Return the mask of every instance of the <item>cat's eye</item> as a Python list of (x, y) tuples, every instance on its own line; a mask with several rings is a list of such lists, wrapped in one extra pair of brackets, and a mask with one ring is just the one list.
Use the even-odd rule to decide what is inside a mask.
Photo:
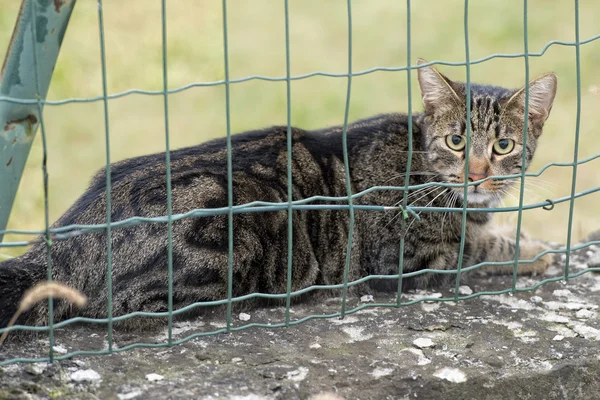
[(449, 148), (456, 151), (460, 151), (464, 149), (466, 145), (466, 140), (464, 136), (458, 135), (449, 135), (447, 136), (446, 137), (446, 143)]
[(514, 140), (510, 139), (499, 139), (494, 143), (493, 147), (493, 151), (497, 154), (500, 155), (504, 155), (510, 153), (514, 148), (515, 144)]

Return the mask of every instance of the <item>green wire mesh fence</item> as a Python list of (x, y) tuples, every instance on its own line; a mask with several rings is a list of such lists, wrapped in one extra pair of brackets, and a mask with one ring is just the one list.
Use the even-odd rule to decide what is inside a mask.
[[(5, 108), (35, 107), (42, 137), (45, 220), (45, 230), (0, 230), (0, 235), (8, 234), (43, 235), (47, 249), (47, 277), (52, 280), (52, 246), (54, 241), (100, 231), (106, 231), (108, 291), (107, 319), (75, 318), (58, 323), (53, 323), (52, 310), (53, 302), (49, 300), (49, 323), (46, 327), (14, 326), (10, 330), (49, 332), (49, 355), (41, 358), (18, 358), (1, 361), (0, 366), (17, 362), (34, 362), (60, 360), (79, 355), (109, 354), (140, 347), (152, 348), (173, 346), (199, 337), (243, 330), (253, 327), (262, 328), (289, 327), (311, 319), (343, 317), (369, 307), (401, 307), (424, 301), (458, 301), (486, 295), (531, 291), (546, 283), (574, 278), (589, 271), (600, 270), (592, 268), (572, 273), (569, 268), (571, 252), (600, 242), (589, 242), (574, 246), (571, 240), (575, 199), (600, 191), (600, 186), (576, 192), (577, 166), (599, 158), (599, 154), (580, 160), (578, 156), (581, 103), (580, 46), (600, 39), (600, 33), (581, 41), (579, 35), (579, 0), (574, 0), (575, 20), (575, 42), (550, 41), (538, 53), (530, 52), (527, 33), (528, 15), (528, 0), (523, 0), (523, 17), (524, 25), (523, 52), (518, 54), (493, 54), (483, 58), (471, 60), (469, 48), (469, 0), (464, 1), (464, 39), (465, 61), (460, 63), (436, 61), (416, 66), (412, 65), (411, 40), (411, 0), (406, 0), (407, 17), (406, 22), (406, 66), (375, 68), (353, 71), (352, 0), (347, 0), (348, 73), (340, 74), (316, 72), (292, 76), (290, 65), (290, 43), (289, 0), (284, 0), (286, 77), (250, 76), (230, 80), (228, 37), (228, 0), (222, 0), (224, 80), (209, 82), (197, 82), (169, 90), (168, 80), (166, 0), (162, 0), (162, 91), (131, 90), (115, 94), (108, 94), (103, 11), (103, 0), (97, 0), (102, 78), (102, 97), (74, 98), (55, 101), (44, 100), (48, 83), (42, 71), (46, 71), (34, 41), (41, 26), (36, 23), (29, 23), (31, 31), (24, 35), (32, 41), (32, 78), (35, 83), (35, 95), (18, 97), (0, 96), (0, 105)], [(415, 69), (434, 64), (464, 66), (466, 70), (467, 96), (466, 104), (470, 104), (470, 66), (495, 58), (520, 58), (524, 59), (525, 83), (529, 83), (529, 59), (543, 55), (551, 46), (572, 46), (576, 49), (577, 87), (577, 112), (573, 161), (568, 163), (551, 162), (536, 172), (507, 176), (503, 179), (537, 177), (551, 166), (572, 167), (571, 195), (524, 205), (524, 184), (520, 189), (518, 206), (489, 209), (485, 208), (470, 209), (464, 201), (462, 209), (409, 206), (408, 191), (430, 186), (464, 187), (465, 200), (468, 184), (429, 183), (415, 186), (409, 186), (410, 155), (404, 187), (381, 186), (354, 193), (351, 188), (347, 146), (347, 131), (353, 78), (378, 71), (405, 72), (407, 77), (409, 128), (409, 145), (412, 150), (412, 98), (411, 75)], [(48, 206), (47, 150), (43, 106), (98, 101), (103, 102), (106, 158), (106, 223), (101, 225), (73, 225), (50, 229)], [(196, 209), (183, 214), (172, 214), (169, 119), (169, 96), (192, 87), (223, 86), (225, 93), (225, 106), (227, 146), (228, 207), (208, 209)], [(115, 222), (111, 222), (111, 197), (109, 100), (133, 94), (163, 96), (164, 118), (167, 201), (168, 215), (154, 218), (136, 217)], [(259, 80), (285, 82), (287, 108), (287, 167), (288, 201), (283, 203), (257, 201), (234, 206), (232, 184), (231, 102), (230, 85), (251, 80)], [(370, 275), (350, 282), (348, 275), (351, 252), (355, 210), (384, 211), (391, 209), (401, 211), (403, 230), (409, 215), (418, 219), (420, 212), (460, 212), (462, 216), (460, 252), (455, 270), (422, 270), (403, 273), (404, 238), (399, 238), (399, 258), (398, 273), (393, 275)], [(291, 82), (314, 76), (347, 78), (347, 86), (343, 127), (343, 160), (345, 165), (347, 197), (317, 196), (293, 201), (292, 194)], [(168, 225), (168, 311), (158, 313), (136, 312), (116, 317), (112, 315), (112, 278), (111, 233), (113, 229), (148, 223), (162, 223)], [(193, 303), (181, 309), (173, 310), (173, 248), (172, 223), (185, 218), (200, 218), (219, 214), (228, 216), (228, 287), (226, 300)], [(254, 293), (237, 297), (232, 296), (234, 238), (233, 215), (240, 213), (283, 211), (288, 211), (287, 289), (285, 293), (275, 294)], [(339, 284), (312, 286), (292, 292), (293, 250), (292, 210), (341, 209), (349, 212), (349, 229), (343, 282)], [(517, 212), (516, 255), (514, 260), (503, 262), (486, 262), (462, 269), (467, 212)], [(523, 211), (538, 208), (550, 209), (560, 203), (569, 203), (569, 220), (566, 246), (560, 249), (548, 250), (527, 261), (519, 261), (519, 244)], [(83, 350), (57, 355), (54, 350), (54, 330), (79, 322), (106, 325), (108, 346), (105, 350), (93, 351)], [(168, 318), (168, 334), (165, 343), (135, 343), (121, 347), (113, 346), (113, 323), (136, 316)], [(282, 322), (273, 324), (251, 323), (238, 326), (232, 326), (232, 303), (257, 297), (285, 300), (285, 316)], [(179, 340), (173, 339), (173, 317), (196, 308), (216, 305), (226, 305), (226, 323), (223, 328), (195, 333)], [(513, 265), (512, 286), (502, 290), (477, 292), (469, 295), (459, 295), (460, 275), (485, 265)], [(449, 274), (456, 277), (453, 296), (438, 298), (427, 297), (403, 301), (402, 279), (426, 273)], [(342, 288), (341, 309), (337, 312), (325, 315), (312, 315), (297, 319), (290, 318), (291, 298), (312, 291)], [(517, 287), (517, 263), (531, 263), (548, 253), (566, 254), (564, 272), (561, 276), (544, 279), (529, 287)], [(386, 303), (365, 303), (353, 308), (347, 308), (348, 288), (373, 279), (397, 280), (397, 301)], [(356, 199), (377, 190), (395, 190), (403, 192), (402, 206), (386, 207), (353, 204)], [(24, 0), (22, 12), (26, 19), (37, 22), (40, 10), (33, 1)], [(0, 247), (28, 246), (31, 241), (0, 242)], [(466, 160), (469, 156), (470, 126), (466, 123)], [(527, 137), (528, 101), (525, 101), (525, 142)], [(336, 202), (340, 204), (312, 204), (319, 201)], [(0, 209), (7, 220), (10, 203), (8, 209)], [(471, 111), (467, 106), (467, 121)], [(527, 155), (523, 151), (523, 164)]]

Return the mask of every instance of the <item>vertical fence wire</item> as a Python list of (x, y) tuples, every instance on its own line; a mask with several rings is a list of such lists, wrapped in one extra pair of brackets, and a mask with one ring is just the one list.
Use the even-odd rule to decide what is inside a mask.
[(471, 122), (471, 92), (470, 69), (470, 53), (469, 42), (468, 19), (468, 11), (469, 5), (468, 0), (464, 1), (464, 28), (465, 50), (466, 85), (465, 89), (466, 95), (466, 116), (465, 133), (466, 137), (465, 156), (464, 178), (463, 199), (463, 204), (461, 224), (461, 236), (459, 253), (458, 257), (454, 295), (455, 300), (458, 300), (459, 294), (459, 289), (461, 278), (461, 273), (464, 255), (465, 245), (467, 209), (468, 182), (471, 133), (470, 130)]
[(166, 173), (167, 207), (167, 229), (168, 251), (167, 253), (168, 259), (168, 345), (172, 346), (173, 308), (173, 241), (172, 228), (173, 224), (172, 217), (171, 163), (170, 152), (169, 117), (168, 86), (167, 40), (166, 0), (162, 0), (161, 5), (162, 46), (162, 64), (164, 111), (165, 135), (165, 144), (166, 150), (165, 155)]
[(226, 122), (227, 165), (228, 187), (228, 278), (227, 297), (226, 330), (229, 334), (231, 330), (232, 297), (233, 285), (233, 216), (233, 190), (232, 155), (230, 105), (230, 88), (229, 69), (228, 46), (227, 13), (227, 0), (222, 0), (223, 34), (224, 60), (225, 96)]
[[(44, 200), (44, 215), (45, 219), (44, 236), (47, 254), (47, 280), (52, 281), (52, 269), (53, 265), (52, 258), (52, 239), (50, 231), (49, 215), (48, 186), (48, 174), (47, 163), (48, 157), (46, 131), (43, 115), (43, 111), (41, 95), (40, 78), (37, 49), (36, 44), (37, 31), (36, 26), (36, 3), (30, 2), (30, 7), (32, 19), (31, 20), (32, 32), (31, 30), (36, 90), (36, 97), (41, 131), (43, 156), (42, 165)], [(48, 325), (49, 347), (49, 361), (54, 362), (54, 302), (52, 297), (48, 297)]]
[(102, 0), (98, 0), (98, 11), (99, 33), (101, 64), (103, 103), (105, 131), (106, 166), (105, 165), (106, 177), (106, 214), (107, 258), (107, 316), (108, 320), (107, 327), (107, 331), (108, 352), (112, 354), (113, 348), (113, 315), (112, 262), (112, 242), (111, 215), (111, 170), (110, 141), (109, 120), (108, 105), (107, 74), (105, 44), (103, 10), (103, 5)]
[(525, 78), (525, 96), (524, 113), (523, 136), (523, 140), (522, 157), (521, 161), (523, 168), (521, 168), (519, 199), (519, 208), (517, 214), (517, 221), (516, 238), (513, 273), (512, 276), (512, 292), (515, 292), (516, 288), (518, 269), (518, 263), (520, 255), (520, 239), (522, 224), (523, 206), (524, 198), (526, 165), (527, 161), (527, 146), (528, 134), (529, 112), (529, 100), (530, 94), (529, 79), (530, 71), (528, 49), (528, 0), (523, 0), (524, 54)]
[[(407, 55), (406, 59), (407, 71), (408, 120), (408, 157), (406, 167), (404, 187), (408, 188), (410, 184), (410, 177), (412, 165), (413, 147), (413, 135), (412, 112), (412, 91), (411, 68), (411, 4), (410, 0), (406, 0), (407, 14), (406, 28), (407, 42)], [(399, 253), (399, 259), (397, 295), (396, 303), (397, 307), (401, 305), (402, 286), (403, 280), (404, 255), (405, 243), (406, 218), (402, 214), (401, 225), (401, 233)], [(404, 214), (408, 204), (408, 189), (403, 190), (402, 208), (401, 212)]]
[(292, 186), (293, 182), (292, 171), (292, 140), (291, 115), (291, 92), (290, 49), (289, 26), (289, 1), (285, 0), (284, 4), (285, 20), (286, 76), (286, 102), (287, 124), (287, 186), (288, 208), (287, 212), (288, 216), (288, 237), (287, 260), (286, 295), (285, 322), (286, 326), (289, 326), (290, 318), (291, 294), (292, 287), (293, 249), (293, 210), (292, 206), (293, 196), (293, 190)]
[(351, 95), (352, 79), (352, 15), (351, 0), (347, 0), (348, 32), (348, 76), (347, 91), (344, 118), (342, 137), (343, 145), (343, 154), (345, 170), (346, 190), (348, 198), (349, 214), (349, 220), (347, 246), (343, 277), (343, 291), (340, 317), (343, 318), (346, 312), (346, 304), (348, 288), (348, 277), (351, 260), (351, 255), (353, 239), (353, 234), (355, 222), (355, 214), (353, 206), (352, 194), (351, 179), (347, 141), (348, 121)]
[(571, 247), (575, 197), (576, 187), (579, 143), (580, 129), (581, 105), (581, 76), (580, 53), (579, 4), (579, 0), (574, 0), (575, 18), (575, 40), (576, 62), (576, 75), (577, 89), (576, 93), (577, 97), (576, 110), (576, 127), (574, 149), (573, 160), (573, 164), (569, 213), (567, 239), (566, 249), (565, 268), (564, 276), (565, 282), (569, 277), (569, 271)]

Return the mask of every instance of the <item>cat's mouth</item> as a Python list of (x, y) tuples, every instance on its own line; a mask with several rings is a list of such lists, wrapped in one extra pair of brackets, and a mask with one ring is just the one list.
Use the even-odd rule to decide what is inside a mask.
[[(495, 205), (498, 201), (498, 197), (497, 193), (484, 189), (480, 187), (469, 187), (467, 194), (467, 203), (478, 206), (491, 206)], [(456, 192), (458, 193), (461, 200), (462, 200), (464, 196), (464, 192), (462, 188), (455, 188)]]
[[(469, 185), (467, 191), (467, 203), (477, 208), (486, 207), (494, 207), (498, 205), (502, 199), (503, 196), (512, 185), (513, 184), (512, 180), (506, 180), (501, 182), (491, 179), (475, 185)], [(454, 187), (453, 189), (462, 203), (464, 196), (464, 187)], [(459, 180), (455, 180), (451, 183), (457, 183), (464, 184), (464, 181)]]
[[(473, 185), (469, 185), (467, 189), (467, 204), (476, 208), (492, 208), (497, 206), (501, 201), (504, 195), (513, 184), (513, 180), (506, 180), (499, 182), (492, 178), (479, 184)], [(464, 181), (451, 176), (450, 178), (442, 177), (441, 181), (454, 184), (459, 184), (462, 186), (451, 187), (454, 194), (459, 201), (459, 204), (462, 204), (464, 196)]]
[(485, 193), (480, 190), (476, 190), (478, 189), (476, 187), (473, 191), (468, 193), (467, 197), (467, 201), (468, 203), (479, 204), (488, 204), (492, 202), (495, 198), (495, 197), (497, 197), (490, 193)]

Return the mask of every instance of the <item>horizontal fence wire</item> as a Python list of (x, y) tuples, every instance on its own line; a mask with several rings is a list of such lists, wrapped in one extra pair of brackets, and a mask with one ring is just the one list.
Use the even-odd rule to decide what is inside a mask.
[[(496, 291), (483, 291), (464, 296), (443, 298), (427, 297), (402, 302), (402, 306), (408, 306), (424, 302), (452, 302), (471, 299), (483, 296), (499, 295), (516, 292), (532, 292), (541, 286), (552, 282), (563, 281), (564, 276), (545, 279), (531, 286), (513, 289), (509, 288)], [(78, 356), (99, 355), (105, 355), (140, 348), (162, 348), (169, 347), (169, 343), (135, 343), (112, 349), (112, 353), (106, 350), (91, 351), (85, 350), (74, 351), (58, 356), (54, 355), (54, 360), (62, 360)], [(341, 312), (321, 315), (311, 315), (294, 320), (287, 323), (270, 324), (260, 323), (252, 323), (230, 328), (229, 332), (243, 331), (250, 328), (279, 328), (301, 324), (310, 320), (327, 319), (341, 317)], [(63, 328), (75, 323), (84, 323), (103, 324), (108, 323), (107, 319), (94, 319), (78, 317), (54, 324), (54, 329)], [(195, 333), (178, 340), (172, 342), (172, 345), (182, 344), (194, 339), (228, 332), (226, 328)], [(397, 307), (396, 302), (392, 303), (365, 303), (352, 309), (346, 310), (345, 314), (350, 315), (365, 309), (387, 307)], [(46, 362), (50, 359), (46, 357), (38, 358), (16, 358), (0, 361), (0, 366), (16, 363), (25, 363)], [(113, 318), (115, 322), (136, 316), (157, 317), (164, 317), (169, 313), (151, 313), (137, 312)], [(49, 330), (49, 327), (36, 327), (16, 325), (9, 329), (1, 329), (0, 333), (6, 330), (18, 330), (44, 332)], [(348, 286), (364, 282), (370, 279), (398, 279), (398, 275), (383, 275), (367, 277), (355, 282), (349, 282)], [(600, 268), (591, 268), (568, 275), (569, 280), (590, 272), (600, 272)], [(205, 303), (196, 303), (177, 311), (185, 312), (200, 306), (205, 306)], [(600, 245), (600, 240), (585, 245), (573, 247), (571, 251), (593, 245)], [(310, 287), (298, 292), (306, 293), (316, 287)], [(252, 297), (266, 297), (266, 296), (258, 294)], [(339, 289), (341, 285), (329, 285)], [(462, 269), (465, 272), (472, 267)], [(176, 310), (173, 314), (177, 314)]]
[[(257, 298), (266, 299), (286, 299), (287, 293), (276, 294), (258, 293), (252, 293), (228, 299), (196, 302), (174, 311), (173, 315), (185, 314), (199, 307), (225, 305), (230, 302), (234, 303)], [(449, 301), (464, 300), (485, 295), (500, 294), (512, 292), (512, 287), (503, 290), (493, 291), (484, 291), (462, 296), (457, 299), (455, 297), (443, 298), (424, 297), (419, 299), (403, 302), (402, 305), (410, 305), (424, 301)], [(81, 322), (95, 324), (107, 324), (109, 318), (98, 318), (76, 317), (54, 324), (55, 329), (62, 328), (71, 324)], [(293, 297), (299, 296), (317, 290), (326, 290), (343, 289), (344, 283), (339, 284), (314, 285), (289, 293)], [(117, 322), (129, 319), (133, 317), (165, 317), (169, 315), (168, 311), (162, 312), (144, 312), (138, 311), (115, 317), (111, 320)], [(397, 273), (389, 275), (370, 275), (348, 282), (347, 286), (352, 287), (373, 280), (396, 280), (400, 277)], [(403, 278), (413, 277), (429, 273), (456, 275), (458, 270), (445, 270), (424, 269), (403, 274)], [(499, 262), (482, 262), (462, 269), (463, 273), (477, 270), (485, 266), (493, 266), (512, 265), (514, 260)], [(525, 292), (534, 290), (544, 284), (565, 279), (560, 276), (545, 279), (533, 285), (515, 288), (514, 292)], [(40, 326), (15, 325), (10, 328), (3, 328), (0, 332), (16, 330), (22, 330), (42, 332), (47, 331), (50, 327)], [(565, 254), (567, 249), (550, 249), (542, 252), (532, 259), (520, 261), (524, 264), (533, 263), (546, 254)], [(600, 245), (600, 240), (573, 246), (570, 250), (575, 251), (594, 246)], [(588, 272), (600, 272), (600, 267), (591, 267), (569, 275), (570, 279)], [(385, 304), (395, 307), (395, 303)]]
[[(552, 209), (555, 205), (569, 201), (600, 191), (600, 187), (594, 187), (566, 196), (525, 205), (493, 208), (466, 208), (467, 212), (480, 213), (498, 213), (519, 211), (519, 209), (528, 210), (539, 208)], [(74, 224), (48, 229), (52, 235), (52, 240), (65, 240), (71, 237), (106, 229), (107, 224), (85, 225)], [(315, 201), (347, 201), (347, 197), (315, 196), (301, 200), (293, 201), (292, 210), (330, 210), (349, 209), (347, 204), (312, 205), (307, 203)], [(235, 214), (257, 212), (267, 212), (287, 210), (288, 203), (255, 201), (249, 203), (233, 206), (231, 211)], [(424, 184), (406, 187), (390, 186), (376, 186), (352, 195), (352, 200), (370, 193), (389, 190), (398, 191), (412, 190), (430, 186), (455, 187), (462, 187), (464, 184), (451, 184), (433, 182)], [(110, 223), (111, 228), (122, 228), (147, 223), (168, 223), (168, 215), (159, 217), (134, 217)], [(230, 211), (228, 207), (196, 209), (184, 213), (173, 214), (172, 221), (193, 217), (202, 217), (226, 214)], [(462, 212), (464, 208), (407, 206), (405, 211), (417, 218), (419, 212)], [(377, 211), (385, 211), (402, 210), (400, 206), (354, 205), (354, 209)], [(30, 230), (9, 229), (0, 231), (0, 234), (38, 235), (44, 234), (46, 230)], [(28, 246), (36, 241), (0, 242), (0, 247)], [(566, 166), (580, 165), (594, 160), (600, 157), (598, 154), (576, 163), (551, 163), (546, 166), (562, 164)], [(495, 176), (494, 179), (508, 179), (521, 176), (520, 175)], [(488, 179), (469, 183), (468, 186), (476, 185)], [(526, 174), (526, 176), (538, 176), (538, 174)]]
[[(469, 1), (464, 0), (464, 21), (465, 62), (434, 61), (411, 66), (411, 0), (406, 0), (407, 14), (407, 66), (389, 67), (376, 67), (360, 71), (352, 70), (352, 15), (351, 0), (347, 0), (348, 46), (348, 72), (341, 74), (315, 72), (293, 76), (290, 71), (289, 9), (288, 0), (284, 0), (286, 77), (250, 76), (230, 80), (227, 20), (227, 0), (222, 0), (224, 63), (224, 80), (192, 83), (175, 89), (168, 89), (167, 31), (166, 0), (162, 0), (162, 65), (163, 91), (132, 90), (108, 95), (102, 0), (97, 0), (103, 93), (101, 97), (75, 98), (51, 101), (40, 98), (22, 99), (0, 96), (0, 100), (17, 104), (37, 104), (39, 110), (43, 153), (42, 171), (44, 182), (45, 230), (5, 229), (0, 234), (42, 235), (42, 239), (0, 243), (0, 247), (28, 246), (40, 240), (46, 243), (48, 266), (48, 279), (52, 278), (52, 242), (81, 235), (104, 231), (107, 236), (107, 318), (93, 318), (77, 317), (54, 324), (51, 298), (49, 302), (49, 326), (32, 326), (16, 325), (10, 328), (0, 329), (0, 333), (17, 330), (49, 333), (49, 357), (33, 358), (16, 358), (0, 361), (0, 366), (20, 362), (40, 362), (66, 359), (76, 356), (109, 354), (139, 348), (162, 348), (184, 343), (196, 338), (252, 328), (276, 328), (293, 326), (310, 320), (341, 317), (369, 308), (409, 306), (426, 301), (456, 302), (483, 296), (532, 291), (548, 283), (568, 280), (592, 271), (600, 272), (600, 268), (589, 268), (573, 273), (569, 272), (570, 253), (600, 244), (600, 240), (573, 245), (571, 239), (575, 199), (600, 191), (600, 186), (576, 192), (577, 167), (599, 158), (599, 154), (580, 160), (578, 156), (581, 104), (580, 45), (600, 39), (600, 34), (580, 41), (579, 34), (579, 1), (575, 0), (575, 42), (550, 41), (537, 53), (530, 53), (528, 42), (528, 1), (523, 1), (524, 52), (515, 54), (496, 54), (470, 61), (468, 21)], [(469, 208), (464, 200), (461, 208), (409, 206), (408, 191), (431, 187), (463, 187), (465, 200), (469, 186), (476, 185), (493, 178), (459, 184), (432, 182), (419, 185), (408, 185), (412, 156), (412, 99), (411, 72), (430, 65), (466, 66), (467, 104), (470, 96), (470, 66), (495, 58), (524, 58), (526, 91), (524, 133), (524, 145), (527, 141), (529, 84), (529, 58), (542, 56), (553, 45), (576, 47), (577, 108), (573, 162), (550, 162), (536, 172), (523, 172), (492, 179), (520, 179), (519, 206), (495, 208)], [(50, 229), (48, 207), (48, 181), (46, 136), (42, 106), (95, 101), (104, 102), (106, 161), (106, 223), (94, 225), (71, 225)], [(223, 85), (225, 93), (225, 105), (228, 190), (228, 207), (206, 209), (200, 208), (184, 213), (172, 213), (168, 96), (192, 88)], [(167, 215), (150, 218), (135, 217), (117, 221), (111, 221), (109, 100), (133, 94), (162, 95), (164, 99), (165, 149), (167, 200)], [(286, 81), (287, 144), (287, 202), (255, 201), (238, 205), (233, 204), (230, 85), (252, 80)], [(407, 170), (404, 186), (377, 186), (352, 194), (347, 144), (348, 122), (353, 78), (376, 72), (401, 72), (407, 73), (409, 150)], [(316, 76), (347, 79), (347, 90), (342, 129), (343, 158), (346, 175), (346, 197), (316, 196), (294, 201), (292, 190), (292, 169), (291, 82)], [(399, 257), (398, 273), (390, 275), (370, 275), (353, 280), (349, 275), (353, 240), (354, 210), (403, 212), (402, 232), (406, 231), (406, 217), (418, 219), (421, 212), (449, 212), (462, 213), (462, 235), (457, 267), (449, 270), (424, 269), (410, 272), (403, 271), (404, 237), (399, 238)], [(168, 247), (168, 309), (164, 312), (135, 312), (117, 316), (112, 315), (112, 273), (111, 230), (149, 223), (167, 223)], [(201, 218), (216, 215), (228, 215), (228, 285), (226, 298), (221, 300), (195, 302), (177, 310), (173, 310), (173, 248), (172, 227), (174, 222), (186, 218)], [(233, 297), (234, 239), (234, 215), (244, 213), (286, 211), (288, 220), (287, 234), (288, 242), (286, 280), (286, 292), (277, 294), (254, 293)], [(292, 286), (293, 270), (293, 212), (299, 210), (348, 210), (349, 222), (343, 282), (338, 284), (316, 285), (294, 290)], [(466, 219), (467, 212), (512, 212), (518, 212), (515, 259), (502, 262), (484, 262), (462, 268), (465, 247)], [(545, 250), (530, 260), (519, 260), (519, 243), (523, 211), (538, 208), (550, 210), (557, 204), (569, 202), (568, 238), (565, 248)], [(54, 331), (76, 323), (108, 326), (107, 348), (99, 351), (79, 350), (59, 355), (53, 354)], [(135, 343), (121, 347), (113, 346), (113, 323), (135, 317), (168, 318), (167, 340), (163, 343)], [(527, 177), (538, 177), (552, 166), (572, 168), (571, 195), (524, 205), (524, 182)], [(237, 326), (232, 325), (232, 304), (255, 298), (285, 300), (285, 317), (281, 323), (250, 323)], [(173, 318), (199, 308), (219, 305), (227, 307), (225, 327), (192, 334), (177, 340), (173, 339)], [(513, 265), (512, 287), (494, 291), (483, 291), (461, 296), (458, 290), (461, 274), (489, 266)], [(428, 273), (455, 275), (456, 283), (452, 296), (439, 298), (425, 296), (402, 301), (402, 280)], [(341, 309), (334, 313), (290, 319), (291, 299), (314, 291), (342, 289)], [(564, 254), (566, 262), (563, 275), (544, 279), (530, 286), (516, 287), (517, 264), (533, 263), (546, 254)], [(391, 302), (362, 304), (348, 309), (347, 289), (372, 280), (397, 280), (397, 298)], [(402, 206), (382, 206), (353, 204), (357, 199), (378, 191), (403, 191)], [(470, 126), (466, 123), (467, 135), (465, 173), (468, 172)], [(466, 106), (467, 120), (470, 116), (470, 108)], [(35, 21), (35, 7), (31, 7), (32, 15)], [(331, 204), (310, 204), (324, 201)]]
[[(220, 80), (208, 82), (194, 82), (168, 91), (168, 94), (173, 94), (197, 87), (202, 87), (241, 83), (254, 80), (272, 81), (276, 82), (280, 81), (285, 82), (288, 77), (276, 77), (257, 75), (252, 75), (236, 79)], [(466, 66), (465, 62), (452, 62), (440, 60), (435, 60), (415, 66), (381, 67), (375, 67), (355, 72), (350, 75), (356, 77), (369, 74), (376, 72), (393, 72), (406, 71), (410, 69), (417, 69), (432, 65), (459, 66)], [(589, 43), (600, 39), (600, 34), (598, 34), (578, 42), (560, 41), (550, 41), (544, 46), (540, 52), (526, 54), (530, 57), (542, 57), (548, 49), (553, 46), (563, 46), (576, 47), (580, 45)], [(103, 101), (103, 96), (98, 97), (80, 98), (72, 98), (60, 100), (42, 100), (43, 105), (61, 105), (71, 103), (85, 103)], [(347, 78), (349, 74), (345, 73), (312, 72), (306, 74), (291, 76), (289, 79), (293, 81), (316, 77)], [(164, 95), (163, 91), (135, 89), (131, 89), (118, 93), (107, 96), (110, 100), (135, 94), (148, 95)], [(469, 61), (471, 66), (477, 64), (496, 58), (520, 58), (526, 55), (523, 53), (497, 53), (478, 59)], [(30, 99), (21, 99), (4, 96), (0, 96), (0, 101), (6, 101), (18, 104), (36, 104), (38, 100)]]

